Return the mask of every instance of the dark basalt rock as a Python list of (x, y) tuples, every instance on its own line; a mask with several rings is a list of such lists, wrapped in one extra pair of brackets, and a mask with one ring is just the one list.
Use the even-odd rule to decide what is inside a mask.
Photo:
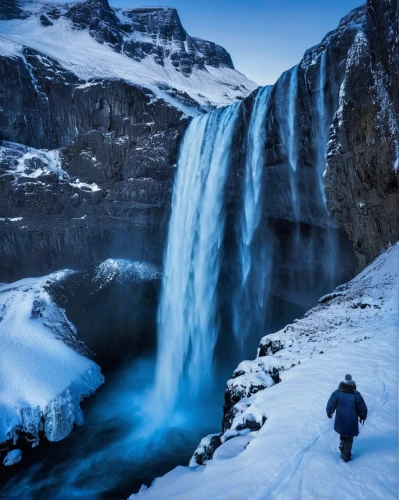
[(329, 211), (333, 219), (352, 240), (360, 268), (363, 268), (388, 247), (399, 239), (399, 95), (399, 54), (398, 29), (399, 7), (397, 1), (385, 0), (367, 0), (367, 15), (349, 53), (340, 101), (340, 108), (335, 117), (331, 132), (325, 187)]
[(16, 0), (2, 0), (0, 7), (0, 20), (18, 19), (22, 19), (28, 17), (28, 15), (22, 7), (22, 1)]
[(261, 342), (259, 346), (259, 356), (262, 356), (273, 355), (285, 347), (283, 343), (279, 340), (273, 339), (266, 337), (266, 341), (263, 343)]
[[(55, 269), (68, 267), (81, 269), (112, 256), (161, 261), (170, 207), (172, 186), (179, 142), (188, 122), (181, 111), (162, 100), (156, 100), (150, 91), (118, 80), (109, 80), (82, 84), (76, 76), (62, 68), (53, 60), (30, 49), (25, 49), (23, 58), (0, 58), (0, 105), (4, 111), (0, 117), (0, 139), (22, 143), (35, 148), (60, 148), (59, 161), (63, 174), (46, 171), (42, 153), (17, 144), (2, 143), (8, 149), (0, 161), (0, 217), (23, 217), (23, 223), (0, 221), (0, 252), (2, 259), (0, 274), (2, 279), (9, 280), (32, 274), (45, 274)], [(24, 165), (24, 175), (14, 174), (15, 165), (21, 160)], [(29, 177), (31, 172), (43, 168), (42, 176)], [(89, 188), (93, 183), (97, 185), (94, 192)]]
[[(64, 309), (67, 317), (77, 329), (80, 343), (86, 347), (86, 355), (90, 355), (101, 367), (103, 373), (109, 372), (143, 353), (151, 352), (156, 342), (156, 315), (154, 315), (158, 301), (161, 273), (154, 267), (142, 262), (115, 261), (111, 259), (104, 262), (98, 267), (75, 273), (69, 273), (64, 277), (49, 284), (46, 289), (56, 305)], [(144, 276), (140, 272), (140, 266), (151, 268)], [(40, 304), (36, 309), (40, 312)]]
[(204, 465), (212, 458), (214, 453), (218, 447), (222, 444), (221, 442), (220, 435), (212, 436), (208, 445), (200, 447), (194, 454), (193, 457), (197, 465)]

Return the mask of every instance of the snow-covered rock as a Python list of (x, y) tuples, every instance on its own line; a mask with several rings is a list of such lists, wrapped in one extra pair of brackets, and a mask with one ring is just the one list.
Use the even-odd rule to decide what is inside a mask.
[(22, 460), (22, 451), (18, 449), (11, 450), (13, 451), (8, 452), (3, 461), (3, 465), (8, 466), (14, 465)]
[(52, 4), (48, 2), (31, 2), (24, 5), (24, 16), (18, 12), (2, 17), (0, 8), (0, 55), (25, 58), (23, 47), (30, 47), (45, 57), (50, 56), (85, 82), (91, 79), (117, 78), (150, 89), (156, 96), (184, 109), (189, 114), (196, 114), (195, 108), (199, 106), (206, 108), (229, 104), (250, 94), (257, 85), (235, 70), (229, 54), (221, 47), (214, 43), (190, 37), (183, 28), (176, 10), (172, 8), (158, 8), (114, 9), (109, 6), (107, 1), (88, 0), (78, 3)]
[(96, 268), (93, 280), (94, 283), (98, 284), (100, 289), (108, 285), (113, 281), (122, 282), (126, 281), (139, 283), (142, 282), (155, 280), (161, 278), (161, 273), (160, 269), (151, 263), (145, 262), (132, 261), (124, 259), (107, 259)]
[[(399, 268), (399, 242), (378, 258), (357, 277), (331, 294), (320, 299), (319, 304), (302, 318), (277, 333), (261, 339), (260, 357), (240, 364), (226, 390), (235, 390), (234, 380), (245, 376), (246, 394), (234, 407), (238, 410), (232, 419), (230, 429), (220, 435), (210, 435), (202, 441), (191, 462), (192, 467), (178, 467), (163, 477), (155, 480), (150, 488), (129, 498), (150, 499), (175, 499), (197, 498), (218, 500), (235, 498), (244, 499), (272, 499), (277, 500), (314, 498), (371, 499), (396, 499), (398, 494), (398, 430), (397, 426), (398, 396)], [(354, 446), (353, 461), (348, 465), (350, 472), (343, 471), (338, 452), (338, 436), (333, 430), (332, 421), (326, 417), (325, 408), (329, 396), (347, 372), (352, 374), (369, 408), (369, 416)], [(251, 394), (250, 385), (258, 386), (260, 377), (276, 369), (281, 381)], [(210, 461), (210, 446), (217, 436), (221, 444)], [(263, 422), (261, 429), (253, 431), (247, 422)], [(195, 466), (196, 455), (208, 463), (204, 466)], [(273, 343), (280, 346), (278, 350), (270, 350)]]
[[(87, 348), (77, 339), (75, 327), (68, 321), (63, 310), (53, 303), (47, 290), (48, 286), (64, 277), (67, 271), (52, 274), (43, 278), (30, 278), (11, 284), (0, 285), (0, 455), (15, 446), (19, 438), (23, 438), (33, 446), (37, 445), (42, 435), (51, 441), (61, 440), (69, 434), (75, 424), (80, 424), (84, 421), (79, 401), (92, 394), (104, 381), (99, 366), (87, 357)], [(16, 451), (4, 459), (8, 466), (17, 455)]]

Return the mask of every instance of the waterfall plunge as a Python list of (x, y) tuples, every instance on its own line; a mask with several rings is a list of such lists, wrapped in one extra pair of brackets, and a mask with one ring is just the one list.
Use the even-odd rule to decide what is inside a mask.
[[(219, 330), (216, 292), (220, 269), (220, 256), (225, 224), (224, 201), (224, 188), (229, 169), (232, 141), (240, 103), (230, 107), (220, 108), (193, 120), (185, 134), (178, 162), (178, 170), (173, 193), (172, 210), (165, 256), (161, 300), (158, 312), (158, 353), (155, 392), (164, 412), (173, 407), (179, 394), (186, 397), (207, 386), (212, 376), (213, 356)], [(254, 105), (247, 134), (247, 152), (242, 206), (239, 223), (239, 281), (237, 290), (232, 290), (233, 310), (233, 328), (236, 338), (242, 344), (254, 324), (260, 325), (265, 306), (267, 279), (271, 266), (271, 247), (263, 237), (262, 246), (254, 251), (254, 239), (262, 214), (262, 173), (264, 166), (265, 124), (272, 87), (259, 89)], [(298, 223), (294, 236), (292, 260), (302, 269), (311, 269), (317, 252), (333, 253), (334, 241), (327, 237), (327, 247), (319, 248), (312, 235), (305, 244), (300, 237), (301, 204), (298, 198), (298, 182), (300, 174), (299, 151), (298, 89), (299, 65), (284, 74), (286, 94), (280, 102), (280, 136), (289, 167), (289, 187), (294, 218)], [(317, 163), (316, 181), (321, 199), (325, 200), (322, 182), (322, 173), (325, 167), (327, 138), (330, 118), (326, 104), (326, 54), (322, 53), (313, 101)]]
[[(266, 124), (266, 119), (269, 106), (272, 86), (261, 88), (256, 96), (247, 135), (247, 151), (245, 165), (245, 180), (243, 190), (243, 200), (242, 209), (239, 219), (239, 258), (241, 279), (235, 297), (233, 311), (233, 328), (238, 344), (242, 345), (265, 307), (266, 283), (270, 268), (271, 252), (266, 252), (269, 258), (263, 258), (266, 254), (262, 250), (267, 247), (266, 241), (260, 248), (254, 248), (254, 237), (260, 222), (262, 211), (262, 178), (265, 160)], [(251, 271), (258, 267), (256, 279), (249, 280)]]
[(172, 203), (172, 212), (164, 261), (164, 273), (160, 305), (158, 313), (158, 353), (155, 392), (164, 409), (172, 409), (179, 394), (185, 396), (197, 393), (199, 389), (209, 383), (212, 373), (213, 355), (218, 333), (216, 288), (220, 269), (220, 251), (223, 239), (225, 219), (224, 206), (224, 188), (229, 169), (232, 138), (240, 104), (217, 109), (192, 121), (185, 135), (180, 153)]

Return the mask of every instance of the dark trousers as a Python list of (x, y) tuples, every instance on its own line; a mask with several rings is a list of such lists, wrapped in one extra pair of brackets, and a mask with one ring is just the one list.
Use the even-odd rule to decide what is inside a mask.
[(341, 443), (340, 444), (340, 450), (343, 458), (346, 459), (350, 459), (351, 457), (351, 453), (353, 442), (353, 437), (348, 437), (340, 436)]

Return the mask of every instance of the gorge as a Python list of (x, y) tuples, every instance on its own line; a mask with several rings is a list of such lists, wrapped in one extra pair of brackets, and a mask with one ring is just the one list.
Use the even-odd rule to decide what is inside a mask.
[[(274, 85), (259, 87), (235, 70), (230, 56), (221, 46), (187, 35), (174, 8), (113, 9), (106, 0), (88, 0), (69, 4), (6, 2), (0, 8), (0, 280), (9, 284), (0, 286), (0, 332), (14, 323), (19, 294), (33, 295), (21, 330), (30, 331), (32, 321), (90, 365), (96, 375), (84, 388), (79, 377), (71, 385), (80, 387), (69, 400), (43, 399), (39, 373), (35, 397), (0, 404), (0, 459), (4, 463), (22, 449), (24, 460), (6, 470), (0, 493), (28, 498), (125, 498), (132, 493), (144, 498), (180, 498), (167, 478), (147, 490), (153, 479), (189, 462), (194, 474), (228, 446), (255, 438), (269, 417), (246, 400), (281, 382), (292, 367), (329, 349), (329, 330), (320, 326), (311, 353), (301, 344), (300, 356), (285, 355), (297, 332), (309, 313), (323, 316), (326, 309), (354, 300), (371, 270), (344, 285), (399, 239), (398, 207), (398, 5), (393, 0), (370, 0), (347, 15), (318, 45), (308, 50), (299, 64), (285, 72)], [(379, 262), (394, 287), (395, 246)], [(86, 423), (66, 437), (81, 420), (80, 400), (102, 384), (100, 366), (106, 383), (91, 400), (82, 404)], [(383, 309), (390, 318), (388, 299), (383, 292), (360, 308)], [(48, 432), (64, 419), (67, 406), (70, 411), (67, 430)], [(335, 343), (355, 342), (346, 334), (332, 334)], [(372, 276), (379, 291), (384, 278)], [(50, 274), (35, 281), (17, 280)]]

